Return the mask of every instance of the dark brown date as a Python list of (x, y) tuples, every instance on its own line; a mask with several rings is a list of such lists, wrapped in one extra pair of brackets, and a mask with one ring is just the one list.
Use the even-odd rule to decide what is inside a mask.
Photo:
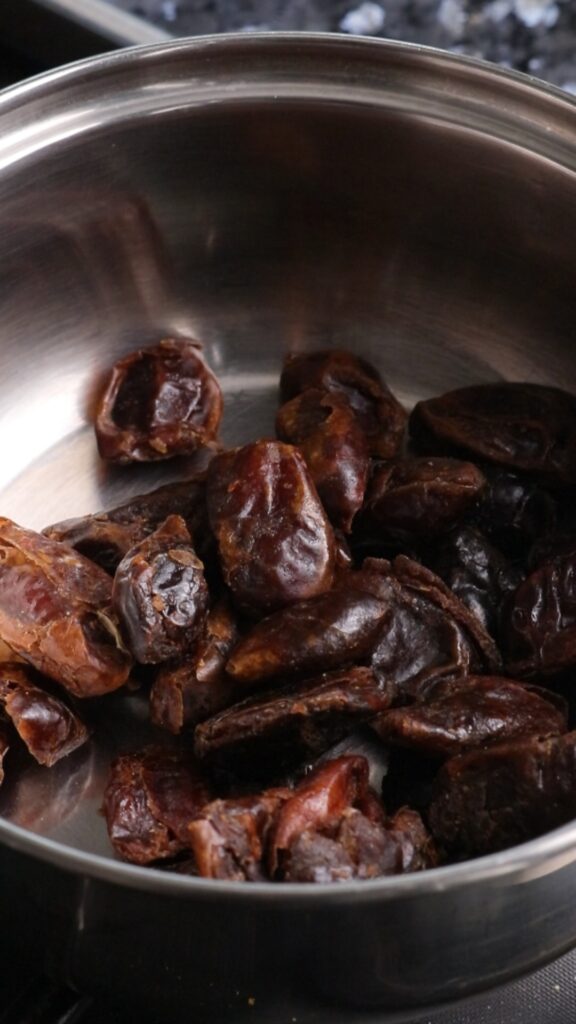
[(53, 540), (66, 542), (83, 555), (113, 575), (121, 560), (133, 546), (143, 540), (159, 527), (170, 514), (178, 514), (183, 518), (192, 536), (195, 548), (201, 557), (211, 547), (205, 500), (205, 474), (184, 481), (165, 485), (147, 494), (136, 496), (117, 508), (82, 517), (62, 521), (44, 529), (43, 534)]
[(259, 881), (268, 879), (267, 862), (267, 852), (270, 834), (283, 804), (292, 794), (290, 789), (268, 789), (259, 795), (222, 800), (216, 800), (206, 806), (189, 826), (189, 843), (193, 852), (198, 873), (202, 877), (222, 879), (233, 881)]
[(33, 758), (40, 764), (50, 766), (74, 751), (88, 739), (88, 731), (75, 713), (61, 700), (38, 685), (40, 681), (28, 665), (4, 663), (0, 667), (0, 704)]
[(478, 468), (471, 463), (455, 459), (439, 458), (408, 458), (376, 467), (368, 488), (364, 510), (369, 519), (377, 525), (385, 538), (411, 543), (434, 538), (448, 531), (477, 501), (484, 487), (485, 478)]
[(43, 673), (59, 682), (78, 697), (91, 697), (117, 689), (127, 681), (133, 660), (120, 641), (117, 619), (111, 609), (112, 580), (104, 571), (63, 543), (56, 542), (18, 526), (6, 518), (0, 518), (0, 635), (11, 648)]
[(273, 766), (296, 763), (305, 756), (317, 756), (360, 723), (373, 717), (390, 705), (391, 695), (386, 683), (379, 682), (371, 670), (363, 666), (325, 674), (290, 685), (286, 685), (246, 699), (199, 725), (195, 732), (195, 749), (198, 757), (233, 762), (238, 771), (251, 771), (255, 764), (269, 763)]
[(333, 582), (336, 556), (336, 543), (333, 531), (317, 495), (303, 457), (296, 448), (272, 441), (261, 441), (217, 455), (209, 465), (207, 495), (210, 523), (217, 540), (224, 577), (239, 608), (251, 614), (262, 615), (294, 602), (328, 590)]
[(227, 672), (241, 683), (254, 683), (278, 676), (331, 669), (346, 663), (361, 660), (371, 652), (383, 620), (388, 612), (388, 603), (362, 589), (362, 572), (350, 572), (343, 583), (327, 593), (291, 605), (260, 621), (236, 646), (227, 664)]
[(366, 759), (359, 756), (342, 756), (319, 766), (301, 783), (289, 800), (284, 803), (277, 820), (270, 846), (270, 863), (271, 875), (275, 874), (294, 841), (301, 833), (312, 827), (317, 830), (327, 827), (333, 820), (341, 818), (346, 809), (353, 806), (367, 795), (369, 771)]
[(172, 658), (180, 657), (189, 651), (203, 627), (208, 608), (209, 595), (202, 564), (191, 545), (190, 535), (182, 518), (173, 514), (155, 531), (128, 551), (118, 566), (114, 579), (112, 594), (113, 604), (134, 657), (142, 664), (156, 664)]
[(175, 734), (195, 726), (228, 706), (238, 699), (238, 683), (226, 674), (225, 667), (228, 656), (237, 641), (238, 631), (235, 618), (227, 601), (222, 599), (209, 613), (202, 636), (195, 648), (183, 661), (162, 666), (152, 686), (150, 695), (151, 717), (153, 723)]
[(481, 676), (469, 676), (462, 679), (437, 683), (427, 692), (425, 700), (387, 711), (372, 722), (372, 726), (387, 744), (404, 746), (431, 757), (450, 757), (493, 741), (534, 734), (542, 736), (560, 734), (567, 730), (567, 709), (562, 699), (544, 689), (523, 686), (506, 678)]
[(541, 385), (506, 382), (473, 386), (450, 392), (442, 396), (417, 403), (410, 417), (410, 430), (413, 440), (421, 451), (440, 454), (465, 453), (476, 458), (533, 474), (536, 480), (560, 487), (576, 483), (576, 398), (562, 390)]
[(520, 584), (506, 613), (504, 621), (504, 633), (507, 643), (507, 667), (510, 674), (521, 677), (550, 676), (576, 664), (576, 553), (541, 566)]
[(292, 354), (287, 357), (280, 379), (281, 400), (285, 403), (310, 387), (343, 395), (350, 405), (367, 440), (371, 454), (387, 459), (392, 458), (398, 454), (402, 445), (407, 419), (407, 413), (386, 386), (375, 368), (365, 360), (346, 351), (334, 350), (325, 350), (312, 353)]
[(403, 747), (389, 747), (387, 771), (382, 781), (380, 793), (383, 803), (389, 812), (394, 812), (408, 806), (418, 811), (426, 822), (428, 809), (432, 799), (434, 780), (443, 762), (437, 758), (429, 758)]
[(501, 610), (508, 597), (513, 594), (523, 578), (522, 570), (512, 565), (499, 550), (492, 545), (480, 531), (471, 526), (465, 526), (453, 531), (440, 541), (434, 549), (427, 552), (425, 560), (427, 565), (438, 575), (462, 603), (473, 613), (492, 636), (499, 638)]
[(484, 534), (512, 559), (523, 557), (536, 540), (549, 533), (554, 527), (556, 520), (556, 503), (552, 496), (530, 479), (511, 472), (493, 467), (485, 467), (486, 485), (478, 508), (474, 514), (474, 520)]
[(340, 394), (311, 387), (280, 407), (276, 420), (276, 433), (281, 440), (298, 446), (304, 456), (317, 491), (332, 523), (346, 533), (350, 531), (353, 518), (362, 505), (368, 477), (369, 463), (368, 444), (355, 414), (346, 397)]
[(392, 564), (382, 560), (366, 559), (363, 572), (372, 578), (375, 593), (389, 602), (390, 615), (385, 619), (371, 657), (371, 663), (379, 678), (395, 688), (397, 701), (405, 702), (422, 696), (430, 684), (441, 678), (453, 678), (475, 672), (495, 672), (501, 667), (501, 659), (494, 642), (476, 618), (433, 573), (405, 556), (398, 556)]
[(153, 346), (133, 352), (114, 365), (107, 386), (98, 406), (95, 426), (99, 452), (102, 458), (121, 463), (158, 460), (192, 453), (216, 437), (222, 414), (222, 395), (217, 379), (198, 354), (201, 347), (198, 343), (184, 339), (167, 338)]
[(187, 755), (167, 749), (151, 747), (138, 753), (122, 755), (113, 762), (105, 794), (103, 808), (111, 841), (116, 853), (124, 859), (139, 864), (146, 864), (173, 857), (189, 847), (189, 824), (212, 797), (211, 790), (195, 764)]
[(523, 737), (457, 756), (446, 762), (436, 780), (434, 797), (430, 808), (429, 819), (433, 835), (453, 856), (472, 857), (495, 852), (536, 837), (573, 819), (576, 815), (576, 733), (542, 739), (537, 736)]

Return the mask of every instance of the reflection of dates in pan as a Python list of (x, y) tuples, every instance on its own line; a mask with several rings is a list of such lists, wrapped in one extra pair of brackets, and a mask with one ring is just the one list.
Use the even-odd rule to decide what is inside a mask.
[(222, 396), (217, 379), (198, 354), (200, 347), (197, 343), (183, 339), (166, 338), (156, 345), (130, 354), (115, 364), (98, 408), (95, 427), (100, 454), (103, 458), (117, 462), (150, 461), (190, 454), (217, 436), (222, 412)]

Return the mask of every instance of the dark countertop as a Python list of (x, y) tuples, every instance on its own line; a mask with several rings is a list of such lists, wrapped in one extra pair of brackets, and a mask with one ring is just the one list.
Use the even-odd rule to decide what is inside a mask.
[(485, 59), (535, 75), (576, 94), (576, 5), (569, 0), (367, 0), (226, 0), (108, 0), (117, 6), (140, 16), (178, 36), (230, 31), (284, 30), (345, 31), (436, 46)]

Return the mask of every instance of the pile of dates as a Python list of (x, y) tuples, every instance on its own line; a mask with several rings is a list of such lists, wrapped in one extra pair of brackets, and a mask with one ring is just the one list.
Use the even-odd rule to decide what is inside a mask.
[(348, 352), (335, 350), (289, 355), (281, 372), (275, 436), (225, 451), (216, 441), (223, 407), (220, 388), (195, 342), (168, 338), (115, 364), (98, 405), (96, 432), (100, 455), (117, 463), (163, 459), (208, 448), (212, 454), (206, 471), (108, 511), (50, 526), (40, 535), (0, 518), (0, 765), (10, 745), (23, 742), (37, 762), (50, 766), (89, 739), (80, 704), (124, 687), (146, 689), (154, 738), (145, 749), (128, 749), (112, 763), (103, 806), (112, 846), (121, 859), (211, 878), (323, 883), (411, 872), (488, 853), (531, 839), (576, 817), (576, 731), (571, 731), (576, 654), (576, 398), (561, 390), (532, 384), (504, 383), (471, 386), (417, 404), (409, 417), (371, 364)]

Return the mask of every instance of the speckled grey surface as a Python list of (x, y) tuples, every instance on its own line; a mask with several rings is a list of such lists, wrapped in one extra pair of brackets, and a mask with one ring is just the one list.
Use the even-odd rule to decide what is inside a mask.
[(576, 2), (571, 0), (414, 0), (262, 0), (109, 0), (119, 7), (141, 16), (179, 36), (228, 31), (286, 30), (345, 31), (436, 46), (482, 58), (535, 75), (576, 94)]

